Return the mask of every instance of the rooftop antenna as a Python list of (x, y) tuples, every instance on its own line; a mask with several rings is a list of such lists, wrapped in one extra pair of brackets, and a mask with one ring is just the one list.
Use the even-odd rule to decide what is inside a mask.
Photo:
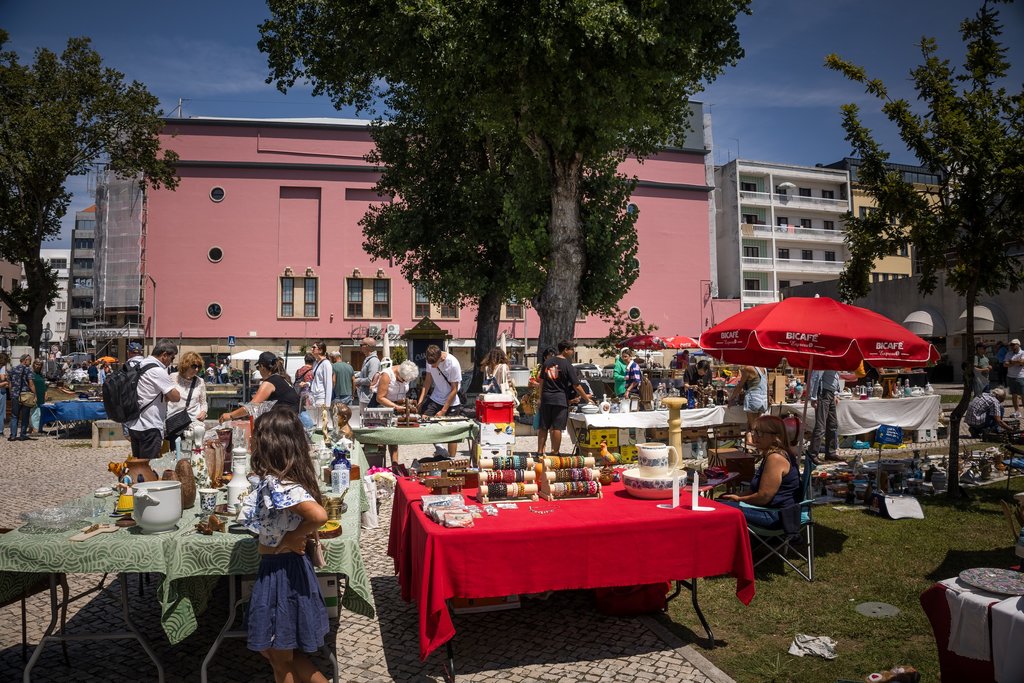
[(183, 118), (183, 104), (192, 100), (188, 99), (184, 99), (179, 96), (178, 103), (176, 109), (176, 118)]

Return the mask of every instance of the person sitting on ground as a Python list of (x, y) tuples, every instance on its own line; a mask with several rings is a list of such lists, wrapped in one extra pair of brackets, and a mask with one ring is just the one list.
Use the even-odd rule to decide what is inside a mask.
[(984, 432), (991, 431), (1010, 430), (1008, 426), (1003, 420), (1003, 409), (1002, 404), (1005, 398), (1005, 389), (998, 387), (973, 398), (969, 404), (964, 419), (972, 438), (980, 438)]
[[(800, 469), (796, 452), (782, 419), (776, 416), (760, 415), (754, 422), (751, 433), (761, 462), (751, 483), (751, 493), (743, 495), (729, 494), (718, 497), (719, 501), (731, 506), (740, 508), (749, 523), (758, 527), (776, 529), (783, 528), (779, 511), (801, 502), (802, 498)], [(738, 503), (768, 508), (773, 510), (760, 510), (742, 506)]]

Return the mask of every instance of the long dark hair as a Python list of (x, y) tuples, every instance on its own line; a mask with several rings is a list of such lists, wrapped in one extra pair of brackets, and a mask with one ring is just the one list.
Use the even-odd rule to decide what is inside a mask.
[(251, 441), (252, 454), (251, 463), (252, 472), (261, 477), (272, 475), (283, 481), (291, 481), (303, 487), (318, 503), (322, 502), (319, 483), (309, 452), (309, 447), (303, 426), (296, 413), (289, 410), (270, 410), (256, 419)]
[(492, 373), (498, 365), (504, 364), (508, 365), (508, 359), (506, 355), (499, 347), (494, 347), (484, 358), (480, 365), (481, 369)]

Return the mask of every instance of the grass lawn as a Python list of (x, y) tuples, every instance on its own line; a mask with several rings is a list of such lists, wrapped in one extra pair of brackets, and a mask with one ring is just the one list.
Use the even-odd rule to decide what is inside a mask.
[[(718, 641), (716, 649), (700, 651), (738, 682), (829, 682), (846, 679), (860, 681), (869, 673), (900, 664), (910, 664), (922, 671), (922, 681), (939, 681), (938, 657), (931, 628), (917, 599), (932, 584), (972, 567), (1007, 567), (1018, 564), (999, 500), (1012, 501), (1012, 494), (1024, 490), (1024, 477), (1015, 477), (1007, 494), (1005, 482), (971, 491), (972, 500), (956, 505), (942, 497), (922, 497), (925, 520), (886, 520), (863, 510), (841, 512), (825, 506), (815, 508), (815, 581), (809, 584), (778, 560), (768, 560), (756, 569), (756, 596), (747, 608), (735, 598), (735, 580), (722, 578), (700, 581), (700, 602)], [(786, 653), (795, 633), (829, 636), (837, 641), (838, 658), (830, 661), (814, 657), (797, 658)], [(705, 635), (684, 592), (669, 608), (670, 626), (687, 640), (703, 643)], [(867, 618), (854, 611), (856, 604), (874, 600), (896, 606), (901, 614), (889, 619)]]

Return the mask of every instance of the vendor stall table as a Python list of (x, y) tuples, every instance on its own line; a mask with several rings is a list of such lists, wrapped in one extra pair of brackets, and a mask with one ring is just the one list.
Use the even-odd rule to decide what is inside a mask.
[[(615, 428), (622, 429), (638, 428), (647, 429), (668, 427), (668, 410), (658, 410), (656, 411), (642, 411), (626, 413), (571, 413), (570, 418), (572, 425), (569, 433), (574, 434), (579, 428), (586, 427), (590, 429)], [(725, 406), (714, 406), (707, 408), (694, 408), (680, 411), (682, 429), (712, 426), (723, 423), (725, 416)]]
[[(603, 499), (520, 502), (517, 509), (501, 509), (498, 516), (476, 519), (474, 528), (448, 529), (426, 518), (420, 500), (429, 490), (413, 480), (400, 478), (395, 492), (388, 551), (393, 560), (404, 600), (418, 602), (420, 654), (421, 660), (447, 642), (452, 677), (454, 673), (450, 639), (456, 634), (446, 603), (449, 598), (480, 598), (550, 591), (628, 586), (689, 579), (692, 601), (713, 646), (713, 636), (697, 603), (696, 578), (727, 574), (735, 577), (737, 598), (748, 605), (755, 592), (749, 537), (741, 511), (702, 498), (702, 505), (714, 506), (713, 512), (695, 512), (687, 507), (660, 509), (657, 501), (631, 498), (619, 482), (603, 488)], [(476, 490), (463, 489), (468, 499)]]
[(938, 650), (941, 678), (945, 680), (1007, 683), (1024, 681), (1024, 651), (1020, 646), (1024, 639), (1024, 596), (1011, 597), (991, 593), (971, 586), (955, 577), (934, 584), (920, 596), (920, 602), (932, 626)]
[(353, 433), (357, 441), (363, 445), (394, 445), (398, 446), (423, 444), (446, 443), (468, 439), (476, 439), (479, 434), (479, 427), (476, 422), (467, 419), (433, 423), (428, 423), (415, 427), (394, 427), (354, 428)]
[[(882, 424), (898, 426), (906, 430), (932, 429), (937, 426), (941, 412), (941, 397), (937, 395), (891, 399), (874, 398), (865, 400), (843, 399), (837, 401), (838, 433), (842, 436), (858, 435), (875, 430)], [(782, 404), (773, 407), (773, 411), (781, 411), (781, 415), (794, 414), (801, 418), (804, 408), (803, 402)], [(814, 429), (815, 415), (813, 407), (808, 406), (806, 430)]]
[(102, 401), (78, 400), (68, 400), (43, 404), (40, 411), (40, 428), (51, 423), (56, 423), (58, 437), (61, 429), (69, 429), (74, 423), (108, 419)]
[[(136, 628), (131, 619), (125, 579), (129, 573), (157, 573), (165, 575), (157, 594), (161, 609), (161, 626), (172, 645), (180, 642), (197, 629), (197, 616), (205, 607), (220, 576), (254, 574), (258, 569), (259, 557), (256, 539), (243, 529), (206, 536), (195, 532), (194, 523), (201, 513), (197, 505), (185, 511), (176, 531), (148, 536), (135, 527), (97, 535), (83, 542), (69, 542), (69, 538), (90, 522), (112, 522), (109, 516), (86, 518), (74, 530), (63, 532), (34, 531), (25, 527), (0, 536), (0, 600), (19, 594), (25, 581), (49, 573), (51, 585), (51, 620), (26, 667), (23, 680), (29, 682), (32, 669), (47, 643), (74, 640), (133, 638), (139, 642), (156, 666), (159, 680), (164, 681), (163, 668), (144, 636)], [(123, 618), (128, 631), (117, 633), (54, 634), (61, 606), (57, 596), (57, 576), (63, 573), (117, 573), (120, 580)], [(363, 506), (362, 486), (356, 486), (360, 498), (351, 502), (342, 520), (343, 535), (323, 541), (327, 565), (317, 571), (324, 574), (343, 574), (348, 578), (341, 603), (350, 610), (371, 617), (374, 612), (370, 582), (359, 551), (360, 518)], [(366, 463), (357, 445), (354, 456)], [(220, 643), (223, 632), (214, 644), (211, 654)], [(93, 498), (82, 499), (91, 506)]]

